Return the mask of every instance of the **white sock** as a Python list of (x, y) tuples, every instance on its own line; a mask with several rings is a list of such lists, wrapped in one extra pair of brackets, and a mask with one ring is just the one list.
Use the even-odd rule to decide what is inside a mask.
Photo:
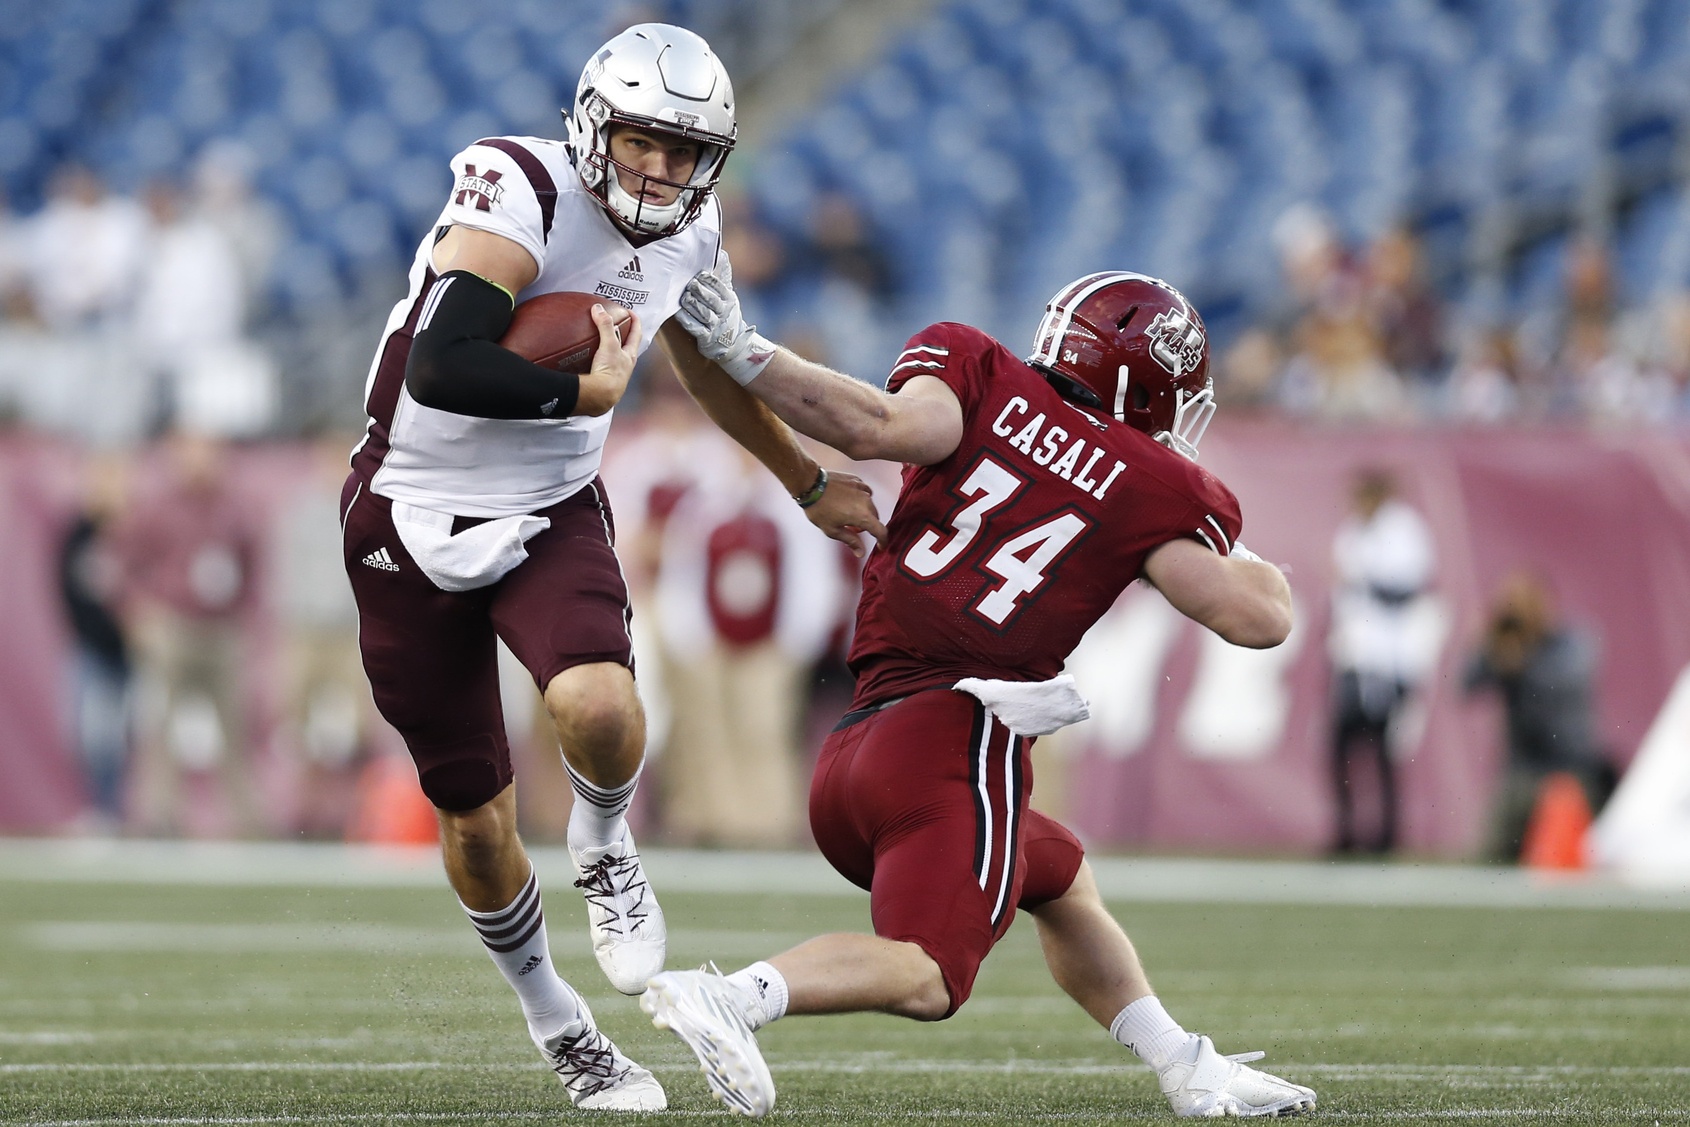
[(780, 971), (767, 962), (760, 961), (725, 977), (757, 1002), (745, 1016), (754, 1031), (785, 1015), (789, 1002), (788, 984)]
[(1118, 1042), (1132, 1051), (1157, 1072), (1174, 1062), (1195, 1039), (1194, 1035), (1187, 1032), (1169, 1015), (1156, 996), (1150, 995), (1139, 999), (1123, 1009), (1110, 1026), (1110, 1034)]
[(533, 872), (517, 897), (503, 909), (491, 912), (479, 912), (464, 908), (496, 966), (518, 995), (531, 1035), (537, 1042), (553, 1034), (579, 1015), (578, 997), (557, 973), (550, 958), (537, 879)]
[(615, 787), (603, 788), (583, 777), (565, 759), (564, 764), (576, 796), (570, 816), (567, 834), (568, 844), (577, 851), (601, 848), (615, 844), (621, 838), (625, 825), (625, 815), (636, 789), (641, 771), (637, 770), (627, 782)]

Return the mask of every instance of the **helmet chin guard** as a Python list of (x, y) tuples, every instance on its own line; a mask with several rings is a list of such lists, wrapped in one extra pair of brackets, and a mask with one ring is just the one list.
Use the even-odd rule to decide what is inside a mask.
[(1179, 388), (1175, 392), (1176, 404), (1172, 424), (1168, 430), (1156, 433), (1153, 437), (1177, 452), (1195, 461), (1197, 457), (1197, 447), (1216, 410), (1213, 387), (1206, 387), (1192, 395)]
[(628, 230), (648, 235), (672, 234), (679, 230), (696, 215), (697, 207), (692, 204), (695, 197), (701, 202), (705, 193), (689, 185), (660, 180), (624, 166), (607, 155), (606, 162), (613, 168), (639, 178), (643, 185), (654, 183), (679, 189), (676, 197), (670, 204), (656, 204), (634, 196), (622, 187), (621, 178), (613, 172), (605, 176), (603, 202)]
[[(696, 218), (718, 181), (737, 136), (733, 91), (727, 73), (703, 39), (686, 29), (663, 24), (640, 24), (613, 38), (590, 59), (582, 73), (571, 109), (565, 111), (568, 145), (583, 187), (598, 200), (614, 223), (631, 235), (661, 238), (680, 232)], [(660, 180), (614, 162), (609, 153), (610, 134), (619, 125), (698, 143), (700, 156), (685, 183)], [(645, 187), (655, 183), (678, 190), (674, 201), (659, 205), (642, 198)], [(642, 195), (637, 196), (623, 187), (617, 169), (639, 180)]]

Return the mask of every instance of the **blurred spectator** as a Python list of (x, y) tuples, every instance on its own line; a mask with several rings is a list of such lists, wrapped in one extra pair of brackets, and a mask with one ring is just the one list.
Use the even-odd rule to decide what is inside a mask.
[(1327, 422), (1401, 422), (1410, 417), (1410, 402), (1399, 376), (1386, 362), (1380, 343), (1359, 304), (1334, 305), (1308, 313), (1297, 326), (1294, 336), (1296, 350), (1283, 373), (1282, 402), (1295, 414), (1309, 415)]
[(812, 206), (809, 219), (809, 253), (814, 257), (816, 267), (823, 276), (847, 283), (871, 299), (880, 300), (890, 295), (892, 288), (890, 271), (885, 255), (872, 237), (865, 219), (854, 201), (842, 192), (828, 192), (818, 196)]
[(809, 671), (837, 622), (843, 582), (834, 543), (818, 536), (785, 492), (735, 447), (736, 469), (686, 493), (667, 522), (657, 594), (658, 621), (667, 659), (665, 674), (674, 710), (663, 768), (664, 823), (672, 839), (686, 844), (737, 847), (797, 845), (803, 824), (798, 737)]
[(1563, 624), (1550, 589), (1540, 577), (1519, 571), (1503, 581), (1478, 646), (1469, 661), (1463, 682), (1468, 693), (1494, 688), (1502, 695), (1507, 729), (1506, 768), (1497, 797), (1488, 852), (1492, 860), (1515, 862), (1543, 781), (1554, 771), (1570, 772), (1584, 785), (1593, 809), (1599, 809), (1613, 785), (1613, 775), (1596, 742), (1593, 697), (1597, 666), (1597, 644), (1588, 634)]
[[(807, 287), (804, 312), (783, 327), (783, 333), (800, 332), (811, 342), (812, 358), (849, 373), (879, 381), (886, 358), (886, 307), (894, 287), (889, 265), (856, 203), (842, 192), (826, 192), (817, 196), (808, 215), (806, 236), (795, 267)], [(900, 341), (904, 332), (894, 331)]]
[(658, 757), (668, 742), (672, 716), (655, 595), (667, 525), (682, 498), (694, 488), (729, 479), (738, 471), (732, 442), (710, 422), (680, 384), (661, 349), (650, 349), (642, 358), (634, 381), (641, 391), (637, 412), (627, 417), (630, 428), (611, 433), (602, 472), (610, 493), (618, 500), (615, 515), (617, 547), (623, 565), (633, 613), (631, 627), (642, 701), (646, 708), (648, 756)]
[(1471, 334), (1462, 348), (1447, 385), (1448, 413), (1458, 420), (1494, 424), (1518, 417), (1524, 411), (1519, 363), (1514, 333), (1507, 328), (1491, 328)]
[(1400, 377), (1390, 363), (1372, 315), (1365, 273), (1354, 268), (1326, 212), (1305, 202), (1287, 209), (1275, 223), (1271, 237), (1280, 257), (1282, 285), (1269, 321), (1287, 344), (1290, 357), (1282, 373), (1277, 397), (1281, 407), (1293, 414), (1311, 416), (1330, 422), (1391, 421), (1407, 417), (1410, 405)]
[(269, 423), (272, 410), (271, 374), (265, 361), (243, 339), (246, 287), (234, 246), (217, 225), (192, 209), (179, 184), (155, 180), (144, 196), (153, 225), (146, 267), (142, 274), (135, 313), (136, 339), (140, 355), (152, 376), (165, 384), (170, 416), (190, 429), (233, 437), (257, 433)]
[(748, 197), (741, 193), (721, 193), (723, 212), (723, 249), (732, 264), (736, 291), (748, 289), (755, 292), (765, 292), (782, 278), (788, 265), (784, 246), (778, 236), (760, 221)]
[(146, 252), (147, 219), (139, 206), (129, 199), (109, 195), (99, 178), (83, 165), (67, 164), (56, 172), (50, 184), (47, 204), (31, 221), (25, 238), (24, 267), (35, 312), (50, 329), (68, 331), (110, 326), (129, 315), (136, 283)]
[(310, 450), (311, 462), (278, 516), (276, 542), (275, 601), (285, 647), (284, 706), (287, 741), (301, 765), (301, 800), (295, 827), (307, 837), (341, 838), (352, 813), (356, 776), (368, 751), (373, 705), (359, 655), (357, 608), (345, 576), (338, 505), (352, 439), (335, 433), (317, 439)]
[(1304, 202), (1288, 207), (1274, 223), (1270, 236), (1279, 258), (1282, 286), (1274, 296), (1268, 319), (1270, 325), (1283, 337), (1289, 337), (1309, 314), (1321, 308), (1346, 301), (1345, 293), (1354, 287), (1342, 245), (1328, 215), (1317, 206)]
[(26, 227), (12, 211), (9, 200), (0, 185), (0, 322), (34, 320), (35, 314), (27, 285), (25, 235)]
[(135, 818), (144, 833), (177, 833), (187, 827), (181, 791), (181, 772), (214, 773), (222, 785), (228, 825), (246, 837), (264, 830), (252, 778), (243, 673), (248, 666), (244, 631), (255, 599), (258, 540), (250, 507), (229, 480), (224, 447), (214, 438), (181, 432), (166, 439), (162, 471), (148, 489), (138, 489), (117, 537), (126, 577), (126, 614), (143, 684)]
[(1273, 406), (1276, 401), (1277, 383), (1283, 364), (1283, 355), (1273, 334), (1260, 326), (1247, 329), (1221, 354), (1217, 382), (1217, 400), (1224, 405), (1228, 415), (1257, 413)]
[(1561, 291), (1557, 298), (1530, 311), (1517, 330), (1519, 361), (1529, 389), (1529, 414), (1556, 417), (1580, 417), (1586, 410), (1591, 369), (1608, 356), (1608, 333), (1614, 313), (1613, 287), (1608, 249), (1603, 242), (1591, 234), (1578, 234), (1569, 240), (1561, 273)]
[(30, 424), (105, 446), (128, 444), (140, 436), (146, 420), (148, 396), (128, 339), (136, 282), (146, 256), (147, 218), (135, 202), (107, 194), (99, 178), (82, 166), (64, 165), (52, 177), (46, 207), (23, 223), (18, 244), (26, 300), (17, 303), (30, 317), (14, 323), (0, 347), (0, 384), (6, 384), (19, 414)]
[[(1338, 529), (1332, 549), (1336, 580), (1329, 645), (1335, 673), (1332, 766), (1337, 809), (1336, 852), (1388, 853), (1396, 846), (1397, 802), (1391, 742), (1406, 703), (1432, 661), (1420, 619), (1423, 599), (1432, 577), (1434, 557), (1430, 530), (1418, 512), (1399, 498), (1394, 477), (1380, 468), (1362, 470), (1354, 479), (1350, 514)], [(1357, 814), (1363, 805), (1371, 807), (1370, 818)], [(1357, 795), (1370, 793), (1373, 801), (1364, 803)]]
[(1650, 329), (1652, 362), (1655, 368), (1666, 380), (1672, 404), (1673, 417), (1680, 422), (1690, 422), (1690, 290), (1682, 290), (1664, 297), (1654, 306)]
[(1401, 377), (1423, 387), (1441, 381), (1445, 373), (1442, 302), (1425, 280), (1419, 240), (1405, 227), (1400, 225), (1390, 228), (1371, 243), (1366, 252), (1364, 305), (1381, 344), (1384, 361)]
[(1664, 372), (1642, 366), (1637, 359), (1617, 347), (1616, 337), (1608, 322), (1595, 319), (1576, 320), (1568, 329), (1559, 362), (1557, 385), (1568, 388), (1575, 395), (1584, 417), (1596, 423), (1665, 422), (1672, 414), (1672, 384)]
[(115, 458), (101, 458), (90, 464), (81, 509), (74, 515), (60, 545), (58, 562), (61, 595), (72, 638), (72, 734), (86, 780), (92, 815), (84, 825), (95, 832), (112, 832), (123, 826), (124, 788), (132, 747), (131, 668), (128, 644), (117, 612), (122, 570), (110, 543), (110, 527), (121, 515), (125, 498), (125, 466)]
[(194, 197), (193, 208), (197, 216), (218, 230), (233, 253), (240, 276), (243, 308), (249, 323), (265, 316), (272, 266), (282, 244), (285, 224), (277, 207), (253, 191), (251, 181), (255, 161), (250, 150), (237, 142), (219, 141), (208, 145), (196, 161), (193, 176)]

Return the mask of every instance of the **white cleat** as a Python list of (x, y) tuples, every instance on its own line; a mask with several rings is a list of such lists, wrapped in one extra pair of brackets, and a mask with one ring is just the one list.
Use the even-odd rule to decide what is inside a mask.
[(625, 826), (621, 838), (610, 846), (586, 850), (568, 849), (579, 876), (574, 885), (582, 890), (586, 901), (592, 946), (596, 959), (612, 985), (624, 994), (637, 995), (643, 991), (648, 980), (662, 970), (666, 955), (666, 929), (663, 914), (648, 884), (630, 832)]
[(1176, 1061), (1159, 1072), (1160, 1087), (1178, 1117), (1271, 1117), (1295, 1115), (1315, 1109), (1316, 1092), (1247, 1066), (1244, 1062), (1262, 1058), (1263, 1052), (1220, 1055), (1209, 1036), (1197, 1037), (1195, 1050), (1185, 1054), (1193, 1059)]
[(661, 1111), (667, 1108), (666, 1093), (652, 1074), (629, 1059), (594, 1025), (591, 1013), (582, 1001), (580, 1016), (555, 1034), (539, 1043), (542, 1055), (563, 1084), (573, 1104), (581, 1109), (618, 1111)]
[(737, 988), (720, 975), (700, 970), (661, 973), (653, 977), (639, 1003), (657, 1028), (670, 1030), (682, 1039), (696, 1055), (712, 1092), (730, 1110), (752, 1117), (767, 1115), (775, 1101), (775, 1090), (771, 1076), (742, 1008), (744, 1001)]

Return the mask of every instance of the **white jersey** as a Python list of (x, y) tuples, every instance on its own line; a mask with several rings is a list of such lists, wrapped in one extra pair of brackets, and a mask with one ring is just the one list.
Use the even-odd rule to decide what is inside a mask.
[(575, 291), (600, 295), (629, 307), (642, 320), (641, 351), (676, 311), (683, 287), (699, 270), (722, 263), (719, 206), (709, 207), (681, 233), (635, 248), (581, 184), (563, 142), (541, 138), (517, 137), (480, 140), (453, 157), (454, 187), (439, 220), (418, 249), (409, 277), (409, 293), (392, 310), (365, 387), (370, 429), (352, 459), (378, 496), (460, 516), (493, 518), (534, 512), (564, 500), (596, 477), (611, 416), (531, 420), (497, 420), (456, 414), (417, 404), (404, 385), (404, 370), (416, 321), (435, 277), (431, 258), (436, 239), (452, 224), (487, 231), (523, 245), (540, 267), (536, 280), (517, 295), (517, 302), (548, 292)]

